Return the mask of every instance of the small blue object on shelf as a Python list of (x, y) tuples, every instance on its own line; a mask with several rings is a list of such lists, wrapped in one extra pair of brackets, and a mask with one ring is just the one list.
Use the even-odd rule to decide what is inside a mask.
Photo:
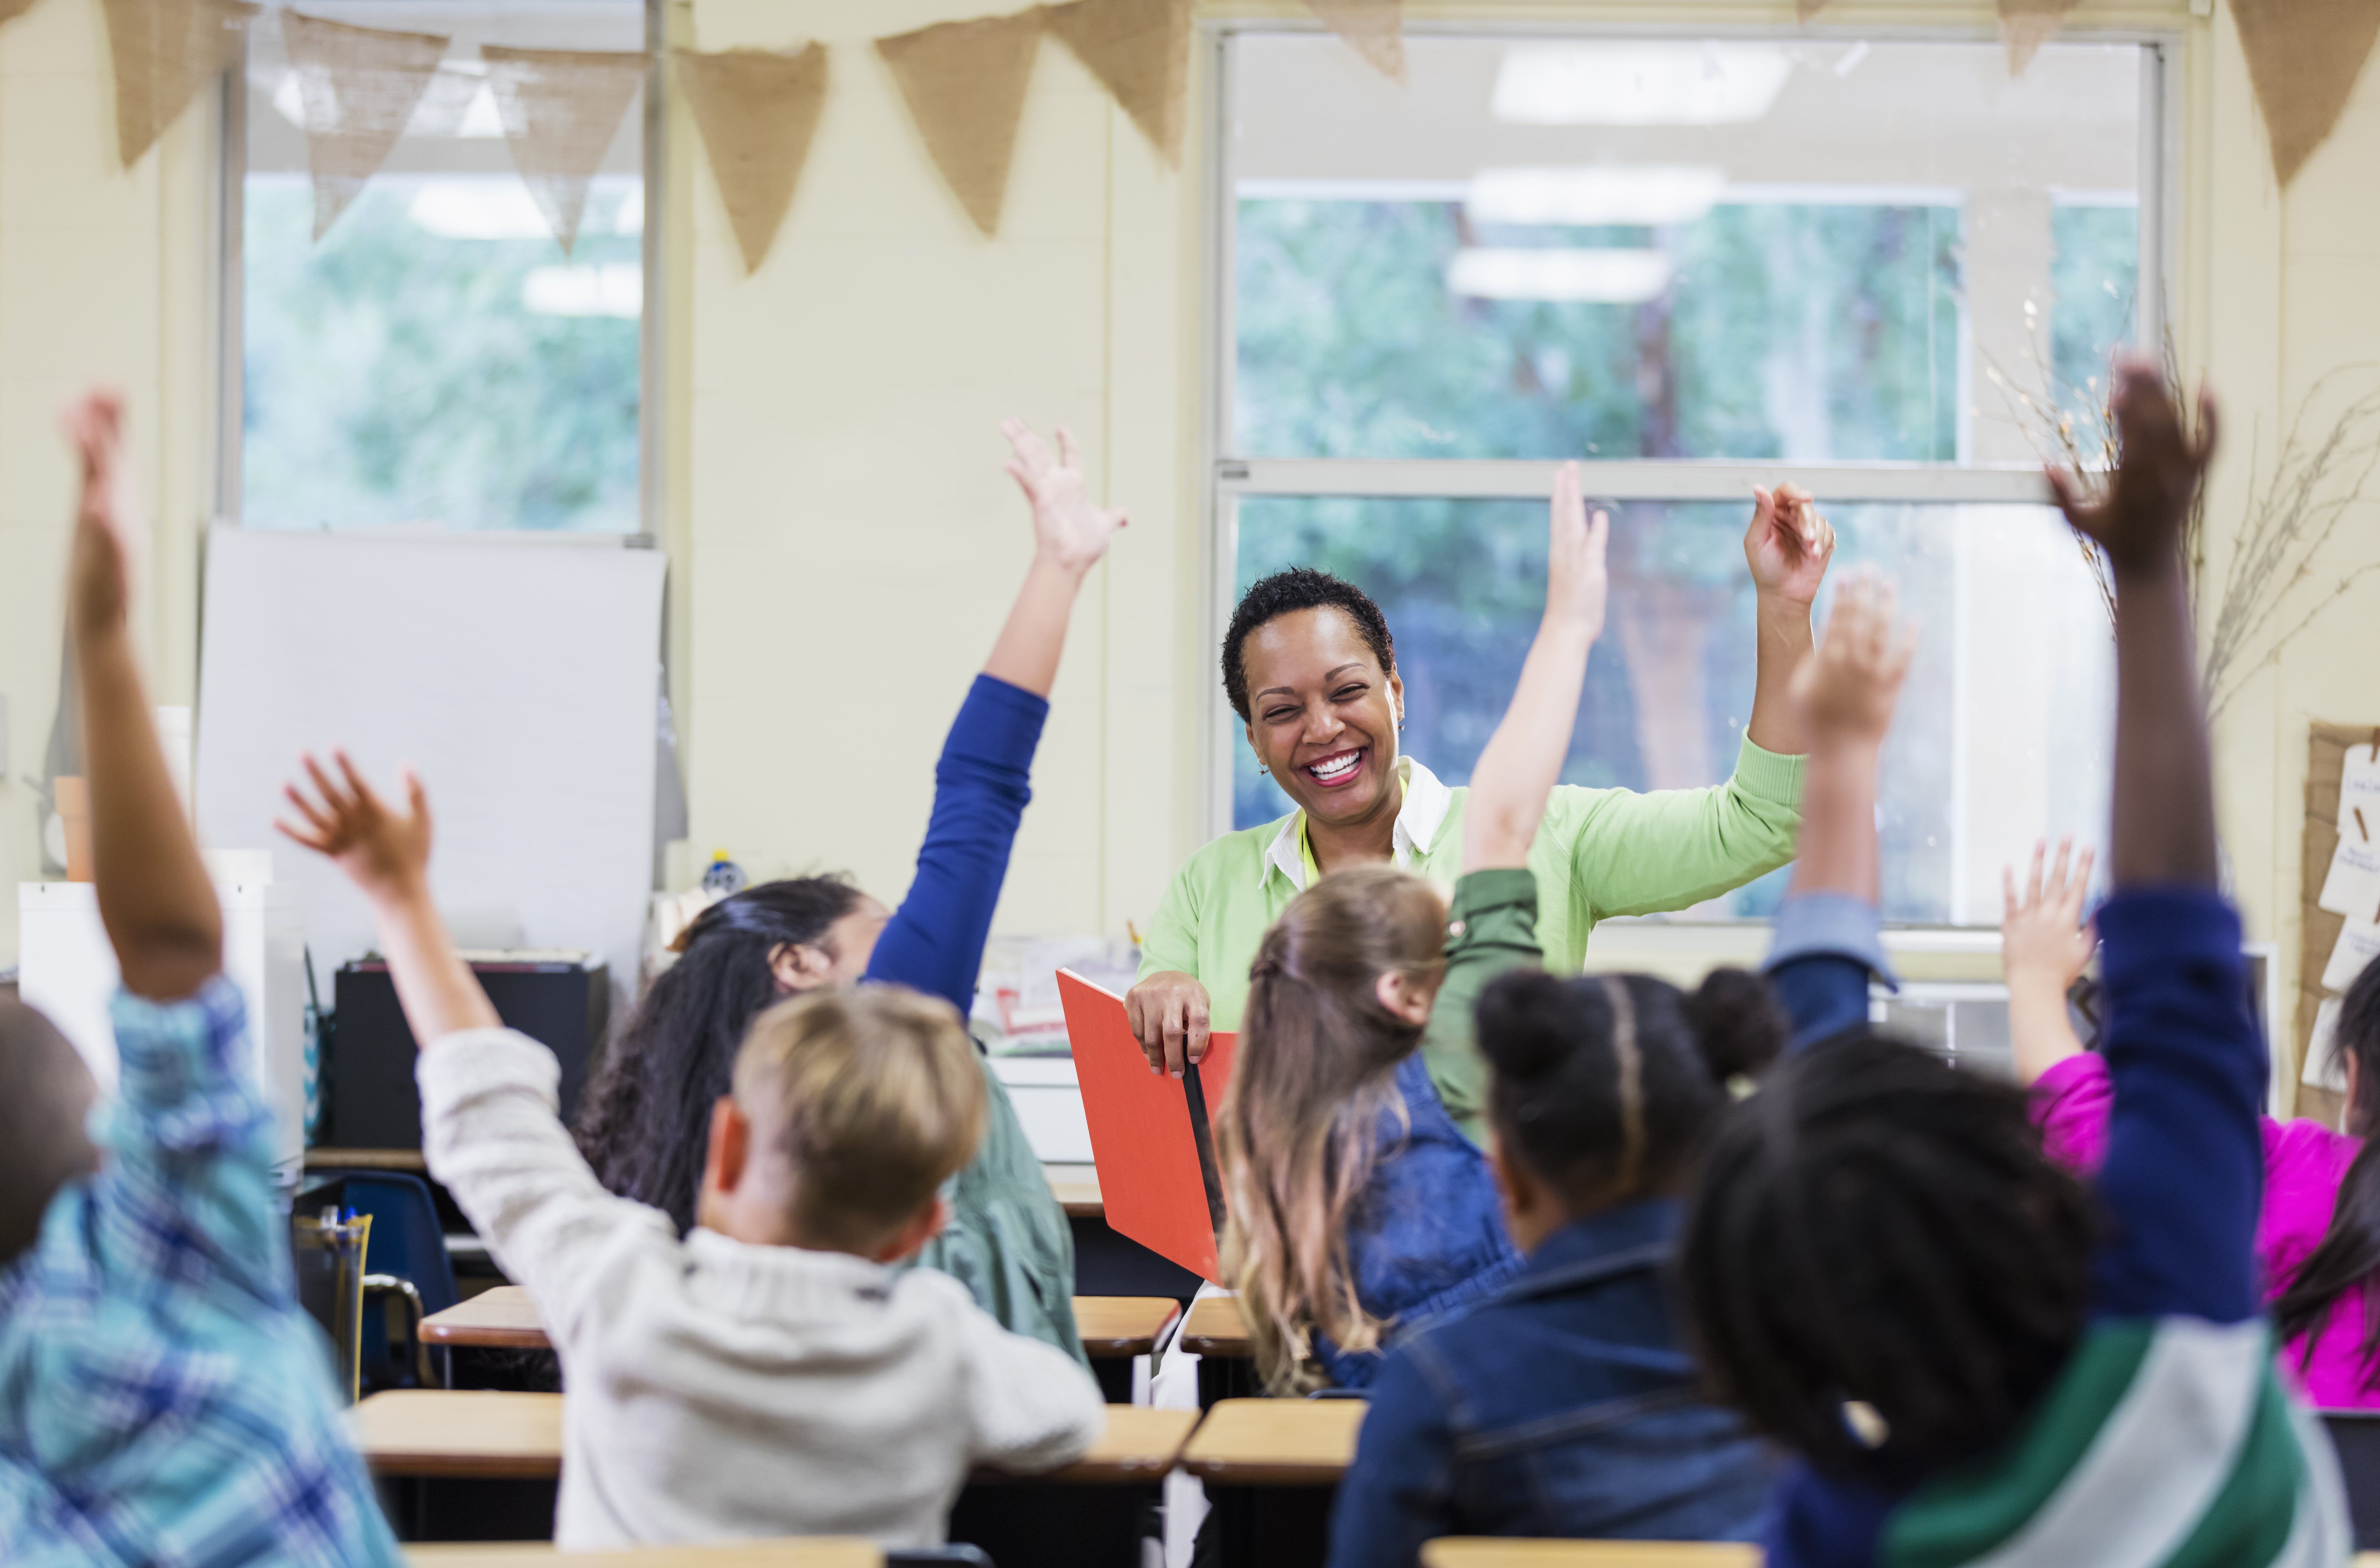
[(701, 886), (707, 891), (724, 897), (742, 891), (749, 885), (749, 877), (741, 866), (728, 858), (727, 851), (714, 850), (713, 860), (701, 877)]

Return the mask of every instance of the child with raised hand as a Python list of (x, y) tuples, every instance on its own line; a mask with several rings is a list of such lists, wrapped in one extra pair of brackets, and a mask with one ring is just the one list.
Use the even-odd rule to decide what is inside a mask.
[(2107, 501), (2087, 505), (2054, 474), (2070, 519), (2107, 550), (2117, 584), (2119, 682), (2111, 899), (2098, 915), (2110, 1017), (2104, 1048), (2114, 1097), (2107, 1157), (2088, 1188), (2043, 1151), (2023, 1089), (1995, 1083), (1866, 1030), (1867, 985), (1885, 968), (1876, 929), (1876, 764), (1907, 657), (1884, 607), (1846, 591), (1801, 687), (1814, 728), (1803, 850), (1769, 961), (1800, 1046), (1716, 1139), (1689, 1199), (1682, 1272), (1694, 1337), (1714, 1390), (1797, 1455), (1767, 1540), (1770, 1564), (2343, 1563), (2350, 1547), (2335, 1461), (2320, 1429), (2289, 1401), (2275, 1373), (2252, 1255), (2262, 1163), (2256, 1123), (2266, 1068), (2246, 995), (2238, 918), (2218, 895), (2209, 770), (2178, 531), (2212, 446), (2187, 439), (2153, 364), (2131, 362), (2119, 374), (2123, 459)]
[(1464, 827), (1464, 872), (1451, 911), (1429, 882), (1383, 865), (1330, 874), (1293, 900), (1260, 943), (1231, 1086), (1218, 1116), (1217, 1148), (1225, 1190), (1224, 1272), (1240, 1291), (1259, 1374), (1275, 1391), (1364, 1386), (1376, 1370), (1386, 1334), (1487, 1297), (1520, 1269), (1484, 1155), (1450, 1114), (1435, 1080), (1471, 1085), (1482, 1079), (1471, 1033), (1472, 1006), (1482, 985), (1511, 966), (1536, 962), (1536, 887), (1526, 855), (1569, 743), (1588, 652), (1603, 625), (1609, 518), (1587, 515), (1574, 464), (1559, 476), (1550, 513), (1547, 611), (1506, 719), (1479, 762)]
[[(1763, 1069), (1783, 1047), (1785, 1028), (1762, 983), (1741, 971), (1718, 971), (1692, 995), (1649, 975), (1556, 978), (1537, 968), (1535, 880), (1526, 864), (1538, 813), (1565, 757), (1602, 597), (1601, 539), (1563, 528), (1559, 501), (1547, 618), (1509, 710), (1475, 771), (1461, 881), (1447, 947), (1450, 979), (1431, 1020), (1431, 1043), (1470, 1080), (1483, 1075), (1490, 1165), (1511, 1237), (1528, 1257), (1515, 1276), (1476, 1305), (1403, 1333), (1372, 1381), (1356, 1458), (1333, 1503), (1332, 1564), (1411, 1564), (1426, 1540), (1446, 1535), (1655, 1539), (1751, 1539), (1766, 1512), (1777, 1475), (1776, 1462), (1736, 1416), (1699, 1398), (1697, 1370), (1678, 1342), (1664, 1272), (1671, 1258), (1679, 1187), (1709, 1127), (1730, 1102), (1729, 1082)], [(1467, 972), (1487, 982), (1471, 1008), (1454, 979)], [(1564, 561), (1583, 542), (1593, 561)]]
[(73, 1048), (30, 1008), (0, 1008), (0, 1559), (13, 1564), (397, 1564), (397, 1550), (343, 1427), (322, 1333), (296, 1303), (285, 1213), (274, 1188), (273, 1114), (255, 1083), (242, 994), (222, 971), (221, 911), (155, 733), (127, 620), (133, 514), (118, 397), (95, 392), (70, 406), (65, 423), (83, 465), (67, 594), (67, 621), (79, 681), (98, 905), (123, 981), (112, 1012), (120, 1067), (116, 1092), (84, 1128), (97, 1092)]
[[(2380, 1408), (2380, 1330), (2374, 1316), (2380, 1285), (2380, 1157), (2368, 1139), (2380, 1123), (2380, 965), (2361, 973), (2342, 999), (2335, 1040), (2349, 1080), (2348, 1132), (2338, 1132), (2313, 1120), (2259, 1117), (2265, 1185), (2254, 1240), (2259, 1276), (2277, 1328), (2283, 1375), (2320, 1408)], [(2070, 1022), (2063, 997), (2092, 953), (2093, 934), (2079, 918), (2090, 858), (2070, 877), (2064, 846), (2045, 882), (2040, 850), (2022, 898), (2012, 879), (2002, 945), (2019, 1079), (2035, 1088), (2034, 1110), (2051, 1156), (2081, 1171), (2095, 1170), (2106, 1156), (2116, 1096), (2107, 1058), (2085, 1050)]]
[[(908, 892), (892, 910), (837, 875), (766, 882), (710, 906), (679, 938), (680, 958), (656, 979), (610, 1048), (584, 1099), (577, 1133), (581, 1149), (607, 1188), (669, 1212), (681, 1233), (692, 1228), (712, 1105), (730, 1090), (735, 1061), (753, 1018), (786, 996), (864, 982), (906, 984), (968, 1012), (1016, 831), (1031, 796), (1030, 774), (1076, 594), (1127, 518), (1092, 501), (1075, 438), (1061, 425), (1055, 450), (1013, 417), (1001, 426), (1014, 454), (1006, 468), (1030, 506), (1034, 558), (993, 649), (968, 691), (936, 763), (934, 802)], [(1071, 1232), (1004, 1089), (985, 1059), (979, 1065), (990, 1110), (980, 1148), (949, 1185), (950, 1221), (912, 1260), (953, 1276), (1004, 1325), (1084, 1357), (1072, 1310), (1075, 1268)]]
[(307, 758), (314, 793), (288, 790), (303, 826), (282, 825), (294, 839), (337, 862), (370, 901), (400, 1000), (418, 1041), (427, 1160), (505, 1269), (535, 1298), (570, 1387), (555, 1538), (565, 1548), (812, 1534), (859, 1534), (889, 1546), (939, 1545), (952, 1502), (977, 1464), (1038, 1468), (1075, 1458), (1102, 1428), (1103, 1404), (1093, 1379), (1060, 1349), (1001, 1328), (953, 1279), (931, 1271), (892, 1272), (943, 1224), (942, 1184), (972, 1157), (984, 1131), (988, 1105), (974, 1046), (949, 1003), (892, 985), (815, 992), (777, 1005), (755, 1020), (736, 1058), (731, 1092), (713, 1105), (694, 1230), (682, 1239), (667, 1214), (605, 1190), (556, 1116), (556, 1062), (546, 1047), (505, 1028), (453, 946), (427, 888), (431, 823), (422, 785), (407, 775), (406, 809), (387, 806), (340, 754), (336, 776)]

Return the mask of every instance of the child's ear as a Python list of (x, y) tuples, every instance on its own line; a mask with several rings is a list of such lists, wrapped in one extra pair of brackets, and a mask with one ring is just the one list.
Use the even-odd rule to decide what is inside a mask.
[(732, 1193), (742, 1184), (747, 1168), (750, 1147), (750, 1124), (730, 1094), (721, 1096), (714, 1104), (707, 1146), (703, 1182), (705, 1190), (725, 1195)]
[(771, 951), (770, 960), (772, 978), (781, 994), (793, 995), (818, 989), (832, 983), (834, 976), (833, 959), (821, 947), (809, 944), (782, 943)]
[(1415, 1027), (1426, 1026), (1431, 1014), (1436, 987), (1416, 984), (1411, 977), (1400, 971), (1389, 971), (1378, 976), (1376, 982), (1376, 995), (1380, 1004), (1395, 1017)]

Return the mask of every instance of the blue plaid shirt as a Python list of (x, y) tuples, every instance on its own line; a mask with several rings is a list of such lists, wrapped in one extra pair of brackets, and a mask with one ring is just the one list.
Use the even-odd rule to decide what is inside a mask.
[(164, 1006), (119, 994), (112, 1010), (122, 1067), (118, 1094), (94, 1116), (94, 1135), (107, 1152), (101, 1173), (57, 1194), (35, 1246), (0, 1274), (0, 1561), (17, 1568), (52, 1565), (399, 1564), (398, 1551), (344, 1427), (321, 1332), (295, 1302), (285, 1217), (273, 1189), (271, 1115), (250, 1080), (244, 1003), (237, 987), (218, 975), (195, 999)]

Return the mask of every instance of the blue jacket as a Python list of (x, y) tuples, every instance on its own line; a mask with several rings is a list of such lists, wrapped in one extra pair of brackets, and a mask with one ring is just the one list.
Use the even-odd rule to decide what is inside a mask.
[[(1519, 1272), (1523, 1260), (1505, 1231), (1500, 1200), (1483, 1153), (1462, 1134), (1432, 1087), (1426, 1059), (1417, 1052), (1400, 1064), (1393, 1080), (1406, 1113), (1384, 1112), (1378, 1126), (1378, 1157), (1370, 1181), (1350, 1215), (1346, 1240), (1358, 1298), (1368, 1312), (1401, 1331), (1488, 1297)], [(1365, 1388), (1381, 1365), (1379, 1353), (1349, 1354), (1318, 1335), (1315, 1353), (1334, 1382), (1343, 1388)]]
[(1411, 1564), (1424, 1541), (1443, 1535), (1744, 1540), (1755, 1538), (1778, 1473), (1778, 1462), (1733, 1417), (1697, 1399), (1693, 1361), (1678, 1345), (1662, 1278), (1678, 1219), (1675, 1202), (1644, 1201), (1572, 1223), (1548, 1238), (1501, 1293), (1464, 1315), (1420, 1328), (1402, 1340), (1374, 1381), (1356, 1460), (1333, 1505), (1331, 1564)]

